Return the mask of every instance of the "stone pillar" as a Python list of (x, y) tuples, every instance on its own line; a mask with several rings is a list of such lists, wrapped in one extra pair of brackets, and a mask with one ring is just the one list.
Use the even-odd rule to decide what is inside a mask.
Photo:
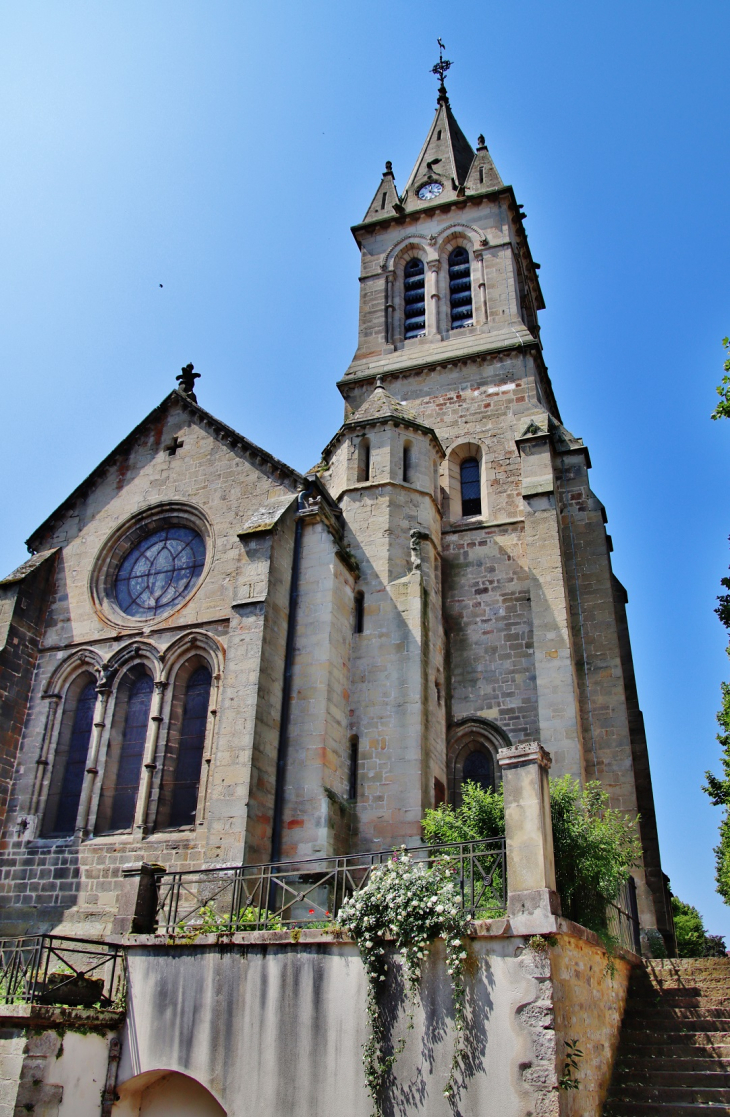
[(143, 862), (139, 864), (127, 865), (122, 868), (123, 881), (117, 913), (113, 920), (112, 933), (117, 934), (137, 933), (142, 934), (153, 933), (157, 906), (157, 891), (156, 874), (165, 872), (165, 866)]
[(528, 742), (500, 749), (498, 756), (504, 790), (508, 892), (508, 914), (515, 933), (539, 933), (552, 930), (553, 917), (560, 914), (560, 901), (556, 889), (548, 773), (551, 763), (551, 757), (538, 742)]

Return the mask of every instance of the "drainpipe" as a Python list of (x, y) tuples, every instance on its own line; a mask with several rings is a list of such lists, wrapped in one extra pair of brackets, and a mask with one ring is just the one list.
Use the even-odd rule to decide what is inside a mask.
[[(304, 507), (304, 500), (312, 492), (313, 484), (299, 493), (293, 550), (283, 684), (281, 705), (272, 829), (271, 862), (276, 863), (280, 860), (282, 839), (282, 828), (286, 772), (292, 674), (301, 559), (302, 535), (302, 521), (301, 517)], [(276, 887), (272, 880), (272, 890)]]

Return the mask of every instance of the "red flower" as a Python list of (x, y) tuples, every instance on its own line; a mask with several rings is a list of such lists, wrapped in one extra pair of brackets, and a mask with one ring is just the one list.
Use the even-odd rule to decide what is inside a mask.
[(315, 912), (315, 910), (313, 909), (309, 909), (309, 914), (314, 914)]

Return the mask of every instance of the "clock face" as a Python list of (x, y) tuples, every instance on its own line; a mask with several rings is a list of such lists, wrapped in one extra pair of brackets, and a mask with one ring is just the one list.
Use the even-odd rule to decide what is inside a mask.
[(418, 197), (423, 200), (428, 200), (439, 196), (443, 189), (442, 183), (431, 182), (422, 186), (418, 191)]

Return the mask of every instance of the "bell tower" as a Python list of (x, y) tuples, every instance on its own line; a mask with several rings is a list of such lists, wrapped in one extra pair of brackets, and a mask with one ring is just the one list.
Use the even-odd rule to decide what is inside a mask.
[[(538, 740), (553, 756), (553, 774), (601, 781), (616, 808), (639, 815), (645, 864), (636, 873), (642, 925), (668, 928), (645, 734), (637, 697), (625, 611), (626, 593), (612, 572), (604, 506), (590, 488), (588, 448), (564, 427), (543, 356), (538, 314), (545, 304), (525, 228), (525, 214), (511, 186), (503, 183), (482, 135), (473, 148), (456, 121), (444, 82), (450, 63), (440, 53), (436, 113), (402, 193), (389, 161), (362, 221), (351, 229), (361, 253), (359, 332), (356, 353), (338, 386), (344, 398), (349, 460), (330, 446), (326, 478), (365, 566), (376, 522), (381, 554), (396, 553), (394, 541), (383, 550), (387, 497), (375, 517), (374, 491), (357, 489), (354, 429), (371, 415), (396, 425), (400, 406), (413, 430), (425, 432), (418, 454), (438, 472), (434, 487), (437, 524), (422, 481), (422, 506), (412, 526), (426, 520), (433, 553), (432, 591), (440, 578), (442, 638), (433, 640), (428, 669), (431, 691), (440, 679), (437, 705), (422, 705), (417, 722), (432, 739), (411, 750), (420, 757), (421, 808), (443, 779), (445, 794), (457, 803), (471, 748), (481, 750), (485, 772), (502, 744)], [(373, 430), (368, 454), (393, 454), (393, 434)], [(365, 840), (378, 807), (358, 805)], [(415, 800), (407, 815), (412, 822), (418, 813)], [(387, 820), (377, 832), (387, 842)], [(379, 700), (371, 688), (369, 706)]]

